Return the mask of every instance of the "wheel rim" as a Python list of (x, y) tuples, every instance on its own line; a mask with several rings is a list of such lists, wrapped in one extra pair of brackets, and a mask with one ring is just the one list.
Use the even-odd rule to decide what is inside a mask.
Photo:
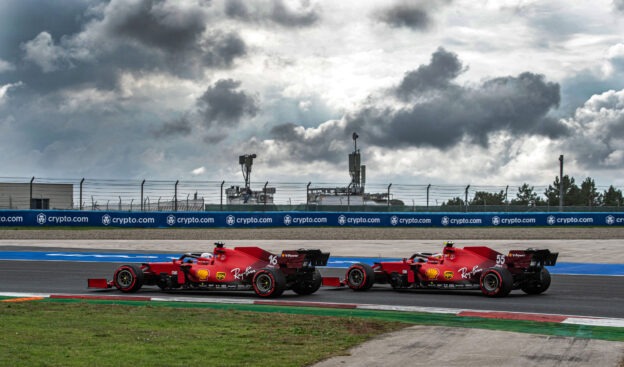
[(267, 274), (259, 274), (256, 280), (256, 286), (259, 292), (262, 293), (267, 293), (271, 291), (273, 284), (272, 278)]
[(358, 268), (353, 268), (349, 273), (348, 280), (349, 278), (349, 283), (356, 287), (361, 285), (363, 283), (364, 275), (363, 271), (362, 270)]
[(130, 271), (126, 269), (122, 269), (122, 270), (118, 272), (117, 278), (116, 280), (118, 285), (123, 288), (127, 288), (131, 286), (134, 280), (134, 276), (131, 271)]
[(500, 283), (499, 279), (497, 275), (493, 273), (489, 273), (484, 276), (483, 282), (483, 286), (485, 290), (489, 292), (493, 292), (497, 290), (499, 287)]

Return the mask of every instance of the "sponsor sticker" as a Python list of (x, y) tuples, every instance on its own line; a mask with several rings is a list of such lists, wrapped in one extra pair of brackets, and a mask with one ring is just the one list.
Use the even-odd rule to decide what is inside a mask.
[(439, 270), (436, 268), (431, 268), (426, 270), (425, 275), (429, 280), (436, 280), (439, 274)]
[(216, 275), (216, 279), (219, 280), (224, 280), (226, 276), (226, 273), (224, 272), (217, 272)]
[(200, 281), (206, 281), (209, 275), (209, 271), (206, 269), (201, 269), (197, 271), (197, 275)]

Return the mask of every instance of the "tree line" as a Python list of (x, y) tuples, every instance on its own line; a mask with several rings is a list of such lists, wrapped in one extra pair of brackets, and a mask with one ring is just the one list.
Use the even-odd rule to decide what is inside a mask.
[[(543, 195), (539, 195), (535, 190), (534, 186), (525, 183), (518, 187), (518, 191), (515, 198), (508, 201), (504, 191), (496, 192), (477, 191), (472, 199), (468, 201), (468, 205), (505, 205), (509, 204), (513, 205), (534, 206), (558, 206), (560, 202), (560, 178), (557, 176), (552, 184), (544, 191)], [(612, 184), (606, 191), (600, 192), (596, 189), (595, 181), (588, 176), (579, 187), (575, 182), (574, 178), (564, 174), (562, 181), (563, 183), (563, 206), (619, 206), (624, 203), (623, 198), (622, 191), (617, 189)], [(457, 206), (466, 205), (463, 199), (456, 197), (441, 204), (449, 206)]]

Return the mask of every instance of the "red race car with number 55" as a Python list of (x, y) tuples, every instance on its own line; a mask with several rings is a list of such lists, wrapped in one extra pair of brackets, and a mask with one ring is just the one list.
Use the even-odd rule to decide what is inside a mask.
[(456, 289), (479, 289), (488, 297), (504, 297), (514, 289), (519, 289), (529, 294), (540, 294), (549, 288), (551, 281), (550, 272), (544, 267), (556, 265), (558, 254), (545, 249), (512, 250), (506, 255), (482, 246), (455, 248), (452, 242), (447, 242), (440, 254), (416, 253), (401, 261), (377, 262), (372, 266), (360, 262), (349, 267), (343, 280), (336, 278), (323, 278), (323, 284), (330, 286), (339, 286), (346, 285), (356, 291), (364, 291), (370, 289), (374, 283), (390, 284), (394, 289), (417, 288)]
[(243, 247), (227, 248), (221, 243), (216, 243), (213, 252), (203, 253), (187, 253), (169, 262), (160, 262), (122, 265), (115, 272), (112, 280), (102, 279), (88, 279), (88, 288), (116, 288), (123, 292), (136, 292), (144, 285), (155, 285), (163, 290), (186, 289), (252, 290), (260, 297), (278, 297), (288, 288), (298, 294), (307, 295), (316, 292), (322, 284), (322, 279), (317, 266), (326, 266), (330, 254), (314, 249), (284, 250), (279, 256), (257, 247)]

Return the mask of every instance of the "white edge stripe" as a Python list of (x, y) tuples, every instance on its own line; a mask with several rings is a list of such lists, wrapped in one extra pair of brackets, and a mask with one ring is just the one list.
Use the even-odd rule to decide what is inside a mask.
[(600, 318), (568, 318), (561, 323), (572, 324), (594, 326), (617, 327), (624, 327), (624, 319)]
[(462, 311), (461, 309), (443, 308), (420, 307), (416, 306), (402, 306), (384, 305), (362, 304), (358, 304), (356, 309), (377, 310), (390, 311), (413, 312), (435, 313), (448, 314), (456, 314)]
[(2, 292), (1, 294), (0, 292), (0, 296), (9, 297), (20, 297), (18, 298), (27, 297), (38, 297), (49, 298), (51, 294), (37, 293), (29, 293), (9, 292)]

